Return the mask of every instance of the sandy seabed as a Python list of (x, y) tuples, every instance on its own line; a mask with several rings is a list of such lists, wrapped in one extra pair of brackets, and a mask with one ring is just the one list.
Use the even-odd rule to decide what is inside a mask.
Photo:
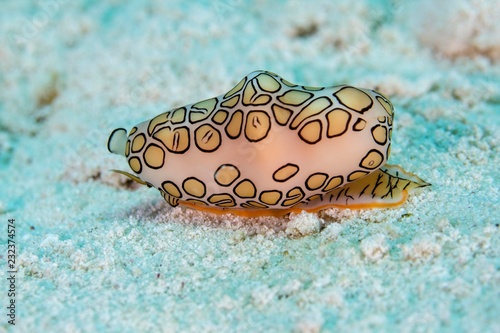
[[(500, 208), (499, 196), (500, 172), (500, 6), (493, 1), (463, 0), (436, 5), (431, 1), (268, 1), (230, 0), (202, 1), (9, 1), (1, 3), (0, 20), (0, 213), (4, 232), (0, 232), (2, 267), (0, 332), (487, 332), (500, 332)], [(230, 89), (240, 78), (256, 69), (272, 70), (292, 82), (315, 86), (345, 83), (379, 90), (389, 97), (397, 109), (390, 163), (401, 165), (432, 183), (432, 187), (415, 191), (400, 208), (358, 211), (330, 209), (317, 214), (301, 213), (285, 218), (241, 218), (228, 215), (216, 216), (166, 204), (155, 190), (135, 186), (109, 169), (127, 169), (125, 160), (106, 151), (108, 133), (116, 127), (129, 128), (166, 110), (217, 95)], [(16, 240), (15, 297), (9, 296), (7, 240)], [(15, 326), (8, 323), (8, 304), (15, 299)], [(8, 238), (8, 219), (15, 219), (15, 237)]]

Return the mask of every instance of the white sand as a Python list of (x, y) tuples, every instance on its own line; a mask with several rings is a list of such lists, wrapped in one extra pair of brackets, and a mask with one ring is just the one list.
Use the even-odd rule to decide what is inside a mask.
[[(0, 59), (0, 214), (5, 227), (9, 218), (16, 218), (17, 266), (16, 327), (9, 325), (3, 311), (0, 332), (275, 332), (366, 331), (431, 332), (500, 332), (500, 200), (500, 43), (499, 6), (491, 0), (449, 1), (437, 11), (430, 0), (405, 6), (402, 1), (355, 1), (266, 1), (222, 0), (199, 2), (127, 1), (21, 1), (2, 1)], [(331, 209), (319, 214), (298, 214), (286, 219), (267, 218), (251, 219), (211, 215), (166, 205), (157, 191), (134, 187), (109, 169), (127, 169), (125, 159), (107, 153), (105, 143), (112, 128), (129, 127), (168, 109), (220, 94), (234, 85), (241, 77), (256, 69), (268, 69), (293, 82), (317, 86), (345, 83), (376, 89), (389, 96), (397, 108), (391, 161), (434, 184), (411, 195), (407, 204), (395, 209), (355, 211)], [(5, 264), (0, 272), (2, 309), (8, 305)], [(1, 234), (2, 258), (6, 259), (6, 226)]]

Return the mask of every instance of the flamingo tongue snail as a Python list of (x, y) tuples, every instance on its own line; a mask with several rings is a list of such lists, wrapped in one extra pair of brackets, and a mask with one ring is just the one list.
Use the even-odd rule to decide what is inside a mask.
[(383, 95), (372, 90), (343, 85), (331, 87), (310, 87), (293, 84), (273, 73), (266, 71), (255, 71), (246, 76), (234, 87), (222, 95), (168, 111), (135, 126), (128, 132), (121, 128), (112, 131), (108, 143), (109, 151), (126, 157), (133, 174), (123, 171), (117, 171), (142, 184), (157, 188), (170, 206), (182, 205), (214, 213), (231, 213), (244, 216), (281, 215), (304, 210), (314, 212), (331, 207), (365, 208), (398, 206), (404, 203), (410, 190), (430, 185), (415, 175), (405, 171), (400, 167), (386, 164), (390, 151), (394, 109), (390, 101)]

